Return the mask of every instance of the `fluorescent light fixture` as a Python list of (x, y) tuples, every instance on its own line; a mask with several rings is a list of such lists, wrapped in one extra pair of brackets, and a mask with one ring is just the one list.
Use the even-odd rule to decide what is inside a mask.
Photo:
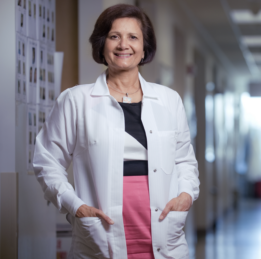
[(261, 53), (252, 53), (253, 58), (255, 62), (260, 63), (261, 63)]
[(230, 12), (230, 13), (232, 20), (236, 23), (261, 23), (261, 12), (259, 11), (260, 12), (256, 15), (253, 14), (251, 10), (234, 10)]
[(257, 46), (261, 46), (261, 36), (243, 36), (241, 39), (242, 43), (245, 45), (252, 47)]

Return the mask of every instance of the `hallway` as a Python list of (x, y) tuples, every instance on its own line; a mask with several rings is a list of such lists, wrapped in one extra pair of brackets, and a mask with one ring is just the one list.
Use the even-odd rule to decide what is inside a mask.
[(256, 199), (247, 199), (239, 202), (238, 210), (228, 212), (226, 216), (217, 224), (216, 232), (211, 231), (204, 237), (199, 237), (196, 247), (195, 256), (191, 255), (191, 259), (254, 259), (261, 258), (261, 249), (260, 245), (261, 239), (260, 232), (261, 234), (261, 201)]
[[(132, 5), (142, 10), (149, 18), (154, 29), (158, 50), (149, 64), (137, 64), (140, 75), (156, 89), (158, 83), (177, 92), (182, 101), (187, 119), (191, 143), (198, 163), (200, 186), (200, 195), (193, 205), (186, 220), (185, 233), (190, 252), (190, 259), (261, 259), (261, 190), (261, 35), (261, 0), (60, 0), (0, 0), (0, 31), (3, 36), (0, 42), (0, 194), (0, 259), (68, 259), (72, 238), (72, 227), (64, 215), (69, 212), (74, 218), (76, 212), (66, 208), (70, 203), (64, 205), (45, 195), (35, 176), (33, 165), (37, 134), (48, 126), (49, 116), (61, 93), (75, 86), (94, 83), (107, 67), (93, 59), (93, 48), (89, 41), (98, 18), (106, 8), (119, 4)], [(108, 190), (114, 190), (109, 181), (112, 170), (100, 170), (105, 176), (100, 189), (94, 184), (88, 189), (88, 182), (95, 178), (90, 161), (84, 159), (86, 179), (80, 183), (91, 193), (85, 199), (77, 192), (78, 170), (72, 160), (78, 161), (78, 153), (95, 154), (97, 148), (113, 141), (105, 139), (106, 134), (111, 137), (120, 128), (112, 126), (110, 119), (102, 137), (94, 138), (102, 127), (97, 123), (85, 125), (83, 118), (92, 118), (76, 114), (78, 122), (74, 128), (93, 126), (93, 137), (86, 137), (79, 153), (71, 146), (67, 153), (68, 161), (61, 166), (62, 180), (57, 178), (57, 186), (63, 183), (76, 193), (82, 204), (93, 206), (109, 214), (112, 196)], [(165, 110), (168, 104), (162, 100), (152, 114), (145, 118), (176, 116), (167, 119), (171, 128), (155, 124), (155, 130), (150, 128), (147, 135), (163, 139), (166, 144), (153, 147), (160, 153), (157, 159), (148, 158), (155, 164), (147, 175), (158, 177), (160, 183), (167, 176), (178, 181), (169, 181), (173, 187), (166, 198), (175, 198), (179, 192), (174, 190), (177, 186), (182, 189), (182, 172), (176, 169), (180, 161), (174, 153), (165, 155), (167, 145), (175, 148), (171, 152), (178, 152), (180, 129), (186, 120), (179, 121), (178, 111)], [(99, 109), (89, 104), (85, 114), (98, 114)], [(102, 150), (103, 159), (99, 165), (110, 159), (112, 152)], [(108, 197), (108, 203), (101, 202), (98, 193), (102, 189), (104, 197)], [(110, 37), (107, 31), (101, 38), (104, 42)], [(64, 194), (64, 190), (53, 195), (58, 199)], [(167, 174), (164, 168), (168, 163), (172, 167)], [(162, 211), (167, 201), (156, 206)], [(55, 173), (48, 164), (48, 174)], [(65, 152), (52, 152), (57, 157)], [(151, 191), (159, 192), (158, 185)], [(62, 132), (65, 127), (55, 127)], [(127, 49), (132, 48), (132, 44), (127, 44)], [(156, 248), (156, 259), (160, 256)], [(85, 130), (79, 137), (89, 132)], [(114, 162), (110, 166), (116, 168)], [(123, 205), (119, 201), (118, 208)], [(52, 141), (56, 144), (62, 141)], [(101, 123), (105, 121), (102, 116)]]

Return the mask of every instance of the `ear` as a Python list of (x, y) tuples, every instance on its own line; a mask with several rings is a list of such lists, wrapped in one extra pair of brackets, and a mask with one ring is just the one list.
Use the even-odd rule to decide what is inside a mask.
[(142, 59), (144, 59), (145, 55), (145, 51), (143, 51)]

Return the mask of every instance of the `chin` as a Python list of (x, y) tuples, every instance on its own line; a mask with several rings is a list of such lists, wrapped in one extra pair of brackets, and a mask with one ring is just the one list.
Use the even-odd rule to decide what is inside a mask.
[(138, 64), (134, 65), (120, 64), (118, 64), (111, 67), (114, 67), (115, 70), (123, 71), (127, 71), (132, 70), (136, 68), (138, 68)]

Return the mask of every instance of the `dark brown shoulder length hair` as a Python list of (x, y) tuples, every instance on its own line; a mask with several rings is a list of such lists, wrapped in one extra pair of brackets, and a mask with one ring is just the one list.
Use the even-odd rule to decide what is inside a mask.
[(154, 57), (156, 50), (156, 40), (154, 30), (151, 22), (147, 15), (139, 8), (135, 6), (131, 5), (123, 4), (118, 4), (108, 8), (101, 13), (97, 20), (92, 34), (89, 39), (89, 40), (92, 45), (92, 52), (93, 58), (97, 63), (101, 64), (108, 65), (104, 58), (103, 53), (106, 38), (108, 34), (111, 29), (113, 21), (119, 18), (126, 18), (124, 17), (132, 18), (136, 18), (140, 22), (143, 35), (144, 47), (144, 51), (145, 53), (144, 58), (139, 65), (143, 65), (148, 63), (152, 61)]

